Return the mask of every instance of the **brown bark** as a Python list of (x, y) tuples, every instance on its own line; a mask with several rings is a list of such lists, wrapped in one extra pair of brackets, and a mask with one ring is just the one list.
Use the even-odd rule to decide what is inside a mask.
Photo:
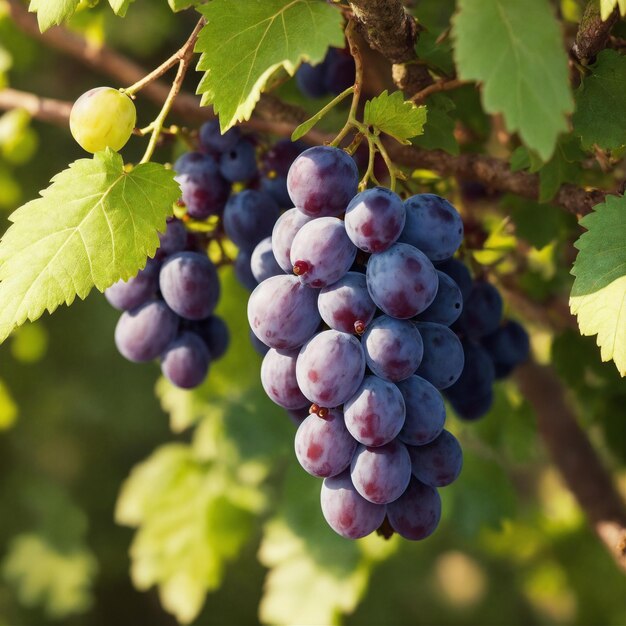
[(608, 43), (611, 30), (619, 17), (619, 13), (617, 7), (605, 22), (601, 18), (600, 8), (597, 0), (590, 0), (586, 7), (578, 29), (575, 42), (572, 48), (572, 53), (580, 62), (592, 60)]

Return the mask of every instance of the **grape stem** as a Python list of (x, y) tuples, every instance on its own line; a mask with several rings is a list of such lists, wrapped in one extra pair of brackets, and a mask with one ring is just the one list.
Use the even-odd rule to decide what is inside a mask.
[(417, 104), (423, 103), (430, 94), (453, 90), (466, 85), (471, 84), (471, 82), (458, 79), (450, 79), (448, 80), (440, 80), (424, 88), (413, 95), (409, 100)]
[[(196, 25), (189, 38), (180, 50), (174, 56), (178, 63), (178, 70), (168, 95), (156, 119), (147, 127), (152, 129), (148, 146), (141, 160), (141, 163), (149, 162), (153, 154), (162, 131), (165, 121), (180, 90), (185, 76), (193, 57), (195, 44), (199, 34), (205, 23), (204, 18), (201, 18)], [(143, 81), (140, 81), (130, 88), (137, 90), (136, 86)], [(159, 74), (151, 79), (154, 80), (162, 74)], [(146, 77), (150, 77), (153, 72)], [(168, 61), (163, 65), (167, 65)]]

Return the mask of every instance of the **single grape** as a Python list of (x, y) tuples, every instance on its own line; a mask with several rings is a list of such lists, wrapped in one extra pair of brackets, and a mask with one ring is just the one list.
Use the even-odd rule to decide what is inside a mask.
[(273, 254), (271, 238), (267, 237), (257, 244), (251, 256), (250, 261), (251, 271), (256, 281), (260, 283), (273, 276), (280, 275), (284, 273), (282, 269), (278, 264)]
[(305, 396), (313, 403), (330, 408), (339, 406), (354, 395), (363, 379), (365, 368), (365, 359), (359, 340), (353, 336), (333, 330), (328, 330), (317, 334), (304, 345), (297, 360), (296, 373), (299, 386)]
[(449, 431), (443, 430), (441, 434), (433, 441), (425, 445), (416, 447), (410, 446), (408, 448), (411, 459), (413, 475), (421, 482), (432, 487), (444, 487), (455, 481), (460, 474), (463, 462), (462, 450), (458, 440)]
[(265, 356), (270, 349), (270, 348), (257, 337), (250, 328), (249, 334), (250, 340), (255, 351), (261, 356)]
[(448, 275), (441, 271), (437, 270), (439, 284), (437, 293), (435, 298), (431, 305), (417, 317), (417, 321), (433, 322), (449, 326), (455, 322), (461, 314), (463, 307), (463, 297), (460, 289), (454, 281)]
[(357, 194), (349, 204), (346, 210), (345, 221), (346, 232), (356, 247), (368, 253), (378, 253), (387, 250), (399, 237), (405, 224), (406, 210), (401, 198), (391, 190), (381, 187), (376, 187)]
[(128, 141), (133, 131), (136, 121), (136, 110), (133, 101), (125, 94), (120, 91), (110, 87), (99, 87), (87, 91), (77, 99), (72, 108), (69, 119), (71, 134), (81, 147), (88, 152), (93, 153), (109, 148), (118, 152)]
[(285, 272), (292, 273), (293, 267), (290, 257), (292, 244), (297, 233), (302, 227), (313, 219), (295, 208), (293, 208), (284, 212), (275, 223), (272, 233), (271, 238), (274, 255), (278, 264)]
[(333, 329), (348, 333), (357, 333), (362, 334), (372, 320), (376, 311), (376, 307), (369, 294), (365, 275), (355, 272), (349, 272), (335, 283), (321, 289), (318, 300), (319, 311), (325, 323)]
[(406, 417), (398, 438), (405, 443), (414, 446), (424, 445), (432, 441), (442, 432), (446, 417), (446, 411), (442, 395), (432, 384), (418, 376), (412, 376), (407, 379), (397, 383), (404, 400), (406, 408)]
[(294, 160), (306, 149), (306, 145), (300, 141), (293, 142), (288, 139), (283, 139), (276, 142), (263, 156), (262, 169), (265, 174), (272, 173), (279, 177), (287, 177), (288, 172)]
[(436, 268), (449, 276), (456, 284), (459, 288), (462, 294), (463, 302), (465, 302), (469, 296), (473, 283), (473, 281), (469, 270), (466, 265), (457, 259), (452, 258), (436, 264)]
[(355, 488), (365, 499), (376, 504), (384, 504), (392, 502), (401, 496), (408, 486), (411, 476), (411, 461), (407, 447), (396, 439), (384, 445), (377, 447), (369, 447), (359, 444), (352, 459), (350, 474)]
[(348, 51), (335, 48), (329, 48), (326, 60), (325, 85), (328, 92), (334, 95), (338, 95), (354, 84), (355, 80), (355, 66), (353, 58)]
[(200, 336), (205, 343), (209, 351), (212, 361), (218, 360), (226, 353), (230, 340), (230, 334), (227, 325), (220, 316), (212, 315), (205, 319), (192, 321), (183, 319), (181, 324), (182, 328)]
[(227, 151), (223, 152), (220, 158), (220, 172), (225, 179), (231, 182), (242, 181), (246, 181), (254, 177), (257, 171), (255, 146), (245, 138), (238, 141), (236, 145)]
[(404, 243), (396, 243), (384, 252), (371, 255), (366, 271), (368, 289), (373, 300), (387, 315), (401, 319), (408, 319), (417, 315), (429, 307), (435, 298), (438, 287), (437, 273), (429, 259), (421, 252), (412, 246)]
[(321, 507), (324, 517), (329, 525), (337, 534), (349, 539), (356, 539), (364, 537), (378, 529), (384, 521), (387, 507), (370, 503), (359, 494), (352, 483), (349, 472), (345, 471), (337, 476), (324, 479), (321, 491)]
[(230, 192), (230, 185), (221, 175), (215, 161), (211, 156), (198, 153), (189, 153), (185, 161), (181, 163), (182, 157), (176, 163), (174, 167), (180, 167), (175, 178), (180, 185), (182, 193), (182, 200), (186, 207), (189, 216), (195, 219), (203, 220), (210, 216), (219, 214), (223, 211)]
[(148, 302), (133, 310), (124, 312), (118, 321), (115, 331), (115, 342), (119, 352), (129, 361), (140, 362), (150, 361), (158, 357), (175, 337), (178, 329), (179, 319), (176, 315), (164, 302), (155, 300)]
[(355, 259), (357, 250), (348, 237), (343, 222), (337, 218), (331, 217), (323, 217), (311, 221), (306, 224), (298, 231), (293, 240), (290, 255), (294, 273), (298, 275), (303, 284), (316, 288), (324, 287), (336, 282), (347, 273)]
[(162, 260), (167, 256), (184, 250), (187, 243), (187, 231), (183, 223), (177, 219), (170, 219), (167, 223), (165, 232), (159, 234), (160, 245), (158, 249), (155, 257)]
[(280, 350), (270, 349), (264, 357), (261, 369), (261, 381), (265, 391), (272, 401), (284, 408), (293, 410), (307, 407), (311, 404), (299, 389), (296, 377), (296, 363), (299, 350)]
[(158, 279), (160, 266), (159, 262), (153, 259), (148, 259), (145, 268), (139, 271), (138, 274), (125, 281), (120, 280), (105, 290), (104, 294), (109, 303), (115, 308), (119, 310), (130, 310), (138, 307), (154, 297), (158, 288)]
[(448, 398), (451, 404), (458, 417), (467, 421), (473, 421), (482, 417), (488, 413), (493, 404), (493, 390), (491, 387), (480, 395), (474, 394), (463, 396), (459, 396), (455, 395), (454, 398)]
[(303, 285), (295, 275), (282, 275), (268, 278), (254, 290), (248, 301), (248, 318), (250, 326), (257, 337), (268, 346), (279, 349), (289, 349), (301, 346), (315, 333), (321, 321), (317, 305), (318, 292)]
[(207, 151), (220, 153), (227, 152), (235, 147), (241, 136), (241, 130), (236, 126), (231, 128), (223, 134), (221, 133), (219, 119), (209, 121), (202, 125), (199, 132), (200, 144)]
[(377, 318), (371, 323), (363, 336), (363, 347), (367, 364), (374, 374), (386, 380), (393, 381), (401, 381), (414, 374), (421, 362), (423, 355), (424, 347), (420, 333), (412, 322), (383, 315)]
[(287, 183), (290, 197), (299, 210), (312, 217), (337, 216), (344, 212), (350, 201), (357, 191), (359, 175), (355, 162), (347, 153), (340, 149), (327, 146), (316, 146), (306, 150), (295, 159), (289, 171)]
[(493, 333), (484, 337), (481, 342), (483, 346), (489, 354), (494, 364), (496, 379), (501, 379), (510, 375), (514, 368), (525, 361), (528, 357), (530, 350), (530, 344), (528, 335), (525, 329), (518, 323), (509, 319)]
[(254, 290), (258, 284), (258, 282), (252, 271), (251, 262), (251, 253), (244, 249), (240, 249), (235, 259), (234, 266), (235, 276), (241, 285), (250, 291)]
[(420, 365), (415, 373), (428, 381), (439, 390), (449, 387), (455, 383), (460, 376), (464, 366), (464, 351), (461, 342), (453, 331), (444, 325), (427, 322), (421, 322), (416, 324), (422, 338), (424, 346), (424, 354)]
[(313, 414), (306, 418), (298, 428), (295, 438), (295, 452), (300, 465), (310, 474), (320, 477), (327, 477), (339, 474), (349, 466), (357, 444), (346, 428), (342, 411), (338, 409), (333, 409), (323, 418)]
[(473, 339), (479, 339), (496, 331), (502, 318), (503, 306), (502, 299), (497, 289), (489, 283), (483, 280), (477, 280), (474, 284), (467, 300), (464, 304), (464, 309), (457, 323), (460, 331), (466, 336)]
[(303, 63), (298, 69), (295, 76), (296, 82), (302, 94), (309, 98), (314, 99), (325, 97), (327, 90), (325, 82), (326, 66), (323, 62), (314, 66), (308, 63)]
[(441, 499), (436, 489), (422, 483), (412, 477), (408, 487), (401, 497), (387, 506), (387, 517), (392, 528), (405, 539), (412, 540), (421, 540), (431, 535), (438, 526), (441, 516)]
[(433, 194), (419, 194), (409, 198), (405, 201), (406, 213), (406, 223), (399, 240), (412, 245), (419, 249), (432, 261), (442, 261), (453, 256), (463, 240), (463, 222), (458, 212), (448, 201), (441, 197)]
[(160, 288), (163, 298), (170, 308), (182, 317), (192, 320), (198, 320), (208, 317), (213, 311), (218, 301), (220, 293), (220, 285), (216, 268), (213, 264), (205, 255), (195, 252), (181, 252), (167, 258), (161, 268), (159, 280)]
[(227, 203), (224, 211), (223, 222), (226, 235), (239, 247), (250, 251), (264, 238), (270, 236), (275, 223), (279, 215), (279, 207), (270, 196), (262, 192), (254, 190), (245, 190), (232, 196)]
[(203, 340), (197, 335), (191, 332), (184, 332), (167, 346), (161, 358), (161, 369), (164, 376), (179, 388), (190, 389), (196, 387), (202, 383), (208, 374), (210, 359), (209, 351)]
[(344, 404), (344, 414), (346, 425), (351, 435), (359, 442), (365, 445), (374, 447), (384, 445), (396, 437), (404, 424), (405, 416), (405, 405), (403, 397), (398, 388), (393, 384), (375, 376), (366, 376), (363, 382), (355, 394)]

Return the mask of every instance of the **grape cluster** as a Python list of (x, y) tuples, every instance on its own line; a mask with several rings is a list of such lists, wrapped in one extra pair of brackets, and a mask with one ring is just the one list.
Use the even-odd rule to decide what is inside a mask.
[(528, 358), (530, 346), (528, 334), (520, 324), (512, 320), (502, 320), (503, 308), (502, 298), (496, 288), (484, 279), (473, 280), (465, 265), (453, 258), (438, 268), (455, 280), (461, 289), (464, 301), (462, 314), (453, 326), (463, 346), (465, 366), (458, 380), (445, 391), (445, 395), (459, 417), (466, 420), (475, 420), (485, 415), (490, 409), (493, 403), (493, 385), (495, 381), (509, 376), (514, 369)]
[(355, 67), (353, 58), (348, 50), (330, 47), (322, 63), (314, 66), (308, 63), (303, 63), (296, 73), (296, 82), (302, 94), (308, 98), (320, 98), (330, 95), (338, 95), (354, 84), (355, 76)]
[(270, 250), (278, 269), (255, 288), (248, 303), (248, 320), (257, 339), (268, 349), (261, 367), (261, 382), (269, 397), (301, 421), (295, 437), (295, 454), (306, 472), (324, 479), (321, 494), (321, 509), (329, 525), (340, 535), (355, 539), (387, 526), (412, 541), (425, 538), (435, 530), (441, 515), (441, 502), (437, 489), (453, 482), (461, 472), (462, 454), (458, 440), (444, 428), (446, 412), (441, 391), (456, 383), (464, 367), (463, 344), (449, 326), (459, 318), (463, 304), (460, 286), (433, 265), (451, 258), (463, 239), (463, 224), (455, 208), (443, 198), (429, 194), (416, 195), (405, 201), (387, 188), (378, 187), (357, 193), (358, 170), (350, 155), (335, 147), (314, 147), (298, 156), (287, 173), (288, 192), (295, 207), (283, 213), (273, 227)]
[(168, 222), (166, 230), (160, 237), (160, 246), (154, 258), (148, 259), (145, 268), (127, 281), (120, 281), (107, 289), (104, 294), (110, 304), (123, 312), (115, 329), (115, 343), (122, 356), (133, 362), (142, 362), (160, 359), (162, 374), (180, 388), (193, 388), (202, 383), (208, 372), (211, 361), (218, 359), (225, 353), (229, 342), (228, 330), (224, 321), (213, 313), (220, 294), (220, 286), (216, 267), (188, 235), (183, 223), (175, 218)]

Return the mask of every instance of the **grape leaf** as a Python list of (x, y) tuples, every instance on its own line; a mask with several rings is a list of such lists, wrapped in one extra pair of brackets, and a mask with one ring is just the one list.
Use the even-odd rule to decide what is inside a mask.
[(397, 91), (389, 95), (387, 89), (378, 96), (365, 103), (363, 120), (366, 125), (372, 126), (380, 131), (393, 137), (402, 143), (409, 144), (409, 139), (422, 134), (426, 122), (427, 110), (425, 106), (417, 106), (409, 101), (405, 101), (402, 92)]
[(450, 114), (456, 107), (450, 98), (442, 94), (433, 94), (428, 100), (428, 118), (424, 128), (424, 133), (415, 139), (414, 143), (419, 146), (429, 150), (438, 149), (442, 149), (451, 154), (455, 155), (459, 155), (459, 146), (454, 134), (456, 124), (455, 120)]
[(626, 0), (600, 0), (600, 4), (601, 16), (602, 20), (607, 20), (615, 8), (618, 7), (622, 16), (626, 16)]
[(121, 17), (124, 17), (131, 2), (135, 0), (109, 0), (109, 3), (115, 14)]
[(207, 21), (199, 36), (196, 51), (203, 53), (196, 69), (205, 72), (197, 91), (202, 97), (202, 105), (212, 104), (219, 117), (223, 132), (238, 122), (248, 120), (268, 79), (282, 66), (291, 76), (302, 60), (318, 63), (322, 61), (329, 46), (344, 46), (341, 13), (327, 4), (316, 0), (264, 0), (260, 2), (233, 2), (229, 0), (214, 0), (208, 4), (198, 8)]
[(576, 93), (576, 110), (573, 117), (574, 132), (581, 137), (584, 148), (589, 148), (596, 144), (605, 149), (614, 149), (626, 144), (626, 118), (623, 113), (626, 109), (626, 58), (617, 52), (610, 50), (604, 50), (598, 55), (596, 63), (591, 67), (591, 74), (585, 77)]
[(567, 57), (563, 49), (560, 29), (547, 0), (528, 0), (524, 2), (512, 2), (504, 0), (459, 0), (459, 11), (453, 20), (453, 32), (456, 40), (455, 55), (460, 79), (483, 81), (483, 102), (486, 111), (493, 114), (502, 113), (508, 129), (519, 134), (528, 147), (537, 151), (544, 161), (553, 153), (559, 132), (567, 130), (566, 114), (573, 110), (573, 101), (569, 85)]
[(80, 0), (30, 0), (29, 11), (37, 13), (37, 18), (40, 31), (43, 32), (54, 25), (58, 25), (73, 15), (79, 4)]
[(626, 218), (626, 196), (607, 196), (606, 201), (595, 207), (593, 212), (579, 221), (587, 230), (575, 244), (579, 251), (571, 273), (576, 277), (571, 291), (570, 306), (573, 314), (577, 315), (581, 335), (597, 335), (597, 344), (601, 349), (602, 361), (613, 360), (622, 376), (626, 376)]
[(191, 7), (199, 4), (204, 0), (168, 0), (168, 3), (173, 12), (177, 12)]
[(0, 342), (4, 341), (15, 326), (37, 319), (46, 310), (52, 312), (62, 303), (71, 304), (77, 294), (83, 300), (94, 286), (101, 291), (118, 280), (129, 278), (145, 265), (146, 258), (153, 255), (158, 245), (157, 229), (162, 230), (180, 191), (173, 178), (174, 174), (158, 164), (150, 163), (140, 165), (128, 173), (124, 171), (122, 157), (116, 153), (108, 150), (96, 154), (93, 159), (80, 159), (52, 179), (52, 185), (41, 193), (41, 197), (31, 201), (15, 211), (10, 218), (13, 223), (0, 240), (0, 301), (3, 305), (0, 311)]

